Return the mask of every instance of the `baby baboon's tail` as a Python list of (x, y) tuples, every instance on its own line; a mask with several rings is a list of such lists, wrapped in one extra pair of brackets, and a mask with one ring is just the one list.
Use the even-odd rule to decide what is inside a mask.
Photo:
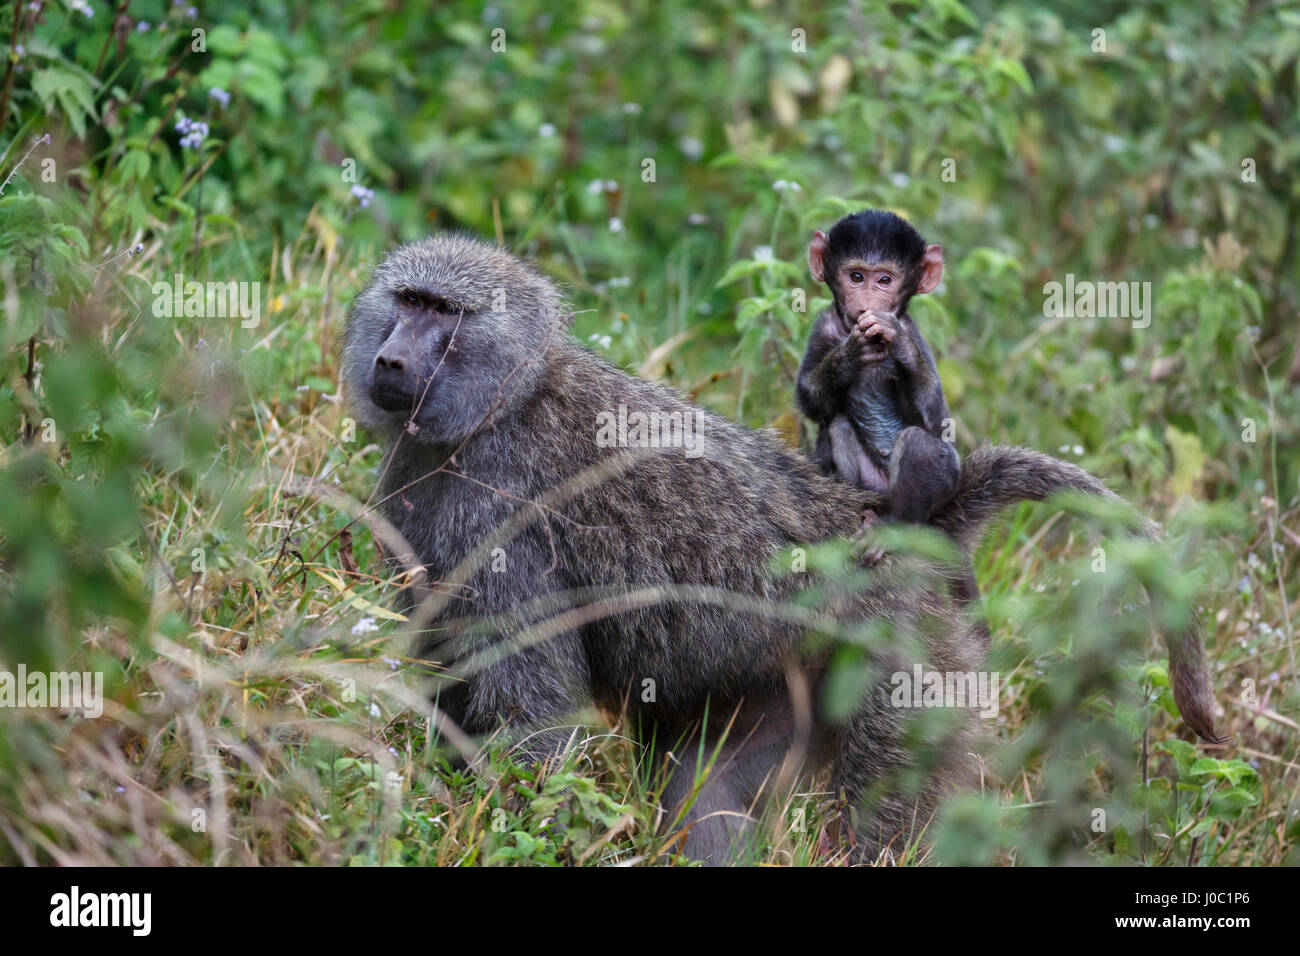
[[(931, 519), (934, 526), (950, 535), (966, 553), (971, 553), (989, 521), (1004, 507), (1025, 500), (1042, 500), (1057, 492), (1074, 490), (1121, 502), (1100, 480), (1075, 465), (1026, 448), (988, 445), (979, 447), (963, 461), (958, 486), (953, 500)], [(1213, 697), (1199, 623), (1194, 613), (1187, 634), (1166, 637), (1170, 658), (1170, 678), (1176, 704), (1186, 723), (1203, 739), (1217, 744), (1226, 740), (1215, 733), (1212, 713)], [(1161, 540), (1160, 526), (1135, 514), (1133, 531), (1150, 540)]]

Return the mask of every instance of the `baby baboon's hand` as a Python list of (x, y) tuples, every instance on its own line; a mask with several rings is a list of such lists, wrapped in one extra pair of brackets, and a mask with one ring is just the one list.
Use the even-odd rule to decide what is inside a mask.
[(859, 317), (849, 336), (849, 342), (858, 352), (861, 362), (872, 363), (881, 361), (889, 355), (898, 333), (898, 327), (892, 315), (874, 310), (866, 310)]

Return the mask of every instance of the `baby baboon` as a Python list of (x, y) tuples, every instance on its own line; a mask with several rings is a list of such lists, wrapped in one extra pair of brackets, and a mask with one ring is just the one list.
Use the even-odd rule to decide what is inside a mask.
[[(438, 697), (443, 712), (472, 734), (506, 726), (534, 758), (555, 753), (568, 736), (559, 726), (591, 703), (630, 715), (665, 786), (662, 799), (671, 812), (691, 797), (695, 754), (721, 743), (715, 764), (687, 817), (686, 853), (720, 863), (784, 760), (794, 771), (826, 759), (835, 767), (835, 785), (856, 802), (870, 796), (872, 815), (860, 830), (863, 854), (926, 823), (947, 783), (964, 777), (963, 725), (924, 749), (909, 745), (909, 710), (890, 706), (887, 675), (916, 662), (940, 671), (972, 671), (983, 647), (942, 593), (878, 572), (870, 588), (822, 610), (847, 623), (876, 617), (916, 636), (874, 654), (881, 678), (848, 720), (832, 723), (796, 703), (816, 700), (826, 655), (801, 655), (808, 627), (785, 612), (800, 575), (773, 576), (768, 561), (780, 549), (853, 533), (865, 508), (883, 506), (881, 495), (833, 479), (768, 433), (747, 430), (690, 404), (670, 388), (630, 376), (583, 349), (568, 336), (562, 299), (550, 282), (502, 249), (459, 236), (440, 236), (397, 248), (382, 262), (352, 308), (343, 358), (343, 384), (360, 420), (389, 438), (378, 494), (384, 514), (406, 538), (433, 582), (416, 654), (448, 663), (463, 681), (445, 683)], [(969, 550), (981, 524), (1004, 504), (1072, 488), (1108, 495), (1098, 481), (1072, 465), (1022, 449), (984, 448), (969, 455), (952, 500), (931, 522)], [(1197, 632), (1170, 643), (1179, 705), (1197, 733), (1212, 737), (1209, 681)], [(905, 787), (895, 781), (924, 761), (923, 784)]]
[(932, 352), (906, 309), (913, 295), (931, 292), (941, 281), (943, 266), (941, 247), (927, 243), (907, 221), (892, 213), (869, 209), (840, 219), (827, 234), (817, 230), (807, 252), (813, 277), (828, 286), (834, 302), (816, 319), (798, 376), (796, 393), (801, 409), (819, 425), (814, 461), (844, 480), (885, 495), (892, 519), (923, 523), (950, 499), (958, 481), (959, 461), (954, 445), (941, 436), (950, 416)]
[[(815, 320), (797, 378), (796, 395), (801, 410), (819, 425), (813, 461), (842, 480), (880, 493), (886, 499), (888, 520), (924, 523), (951, 499), (959, 480), (960, 460), (950, 436), (945, 440), (944, 431), (952, 422), (932, 351), (907, 310), (913, 295), (930, 293), (943, 278), (942, 247), (927, 243), (910, 223), (890, 211), (867, 209), (840, 219), (828, 233), (816, 231), (807, 250), (812, 277), (829, 288), (833, 303)], [(965, 606), (978, 598), (979, 592), (972, 568), (952, 583), (954, 597)], [(879, 517), (873, 509), (863, 514), (863, 532), (869, 529)], [(872, 549), (862, 555), (866, 564), (879, 562), (880, 550)]]

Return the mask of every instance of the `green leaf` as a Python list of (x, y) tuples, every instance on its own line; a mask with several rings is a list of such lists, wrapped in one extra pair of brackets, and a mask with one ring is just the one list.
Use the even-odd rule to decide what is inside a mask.
[(34, 71), (31, 83), (33, 91), (48, 111), (54, 104), (60, 108), (71, 124), (78, 138), (85, 138), (86, 121), (95, 117), (92, 81), (82, 70), (75, 71), (59, 64), (55, 64), (46, 69)]
[(1005, 58), (999, 58), (995, 63), (995, 73), (1006, 77), (1016, 84), (1025, 94), (1032, 94), (1033, 90), (1031, 79), (1023, 64), (1016, 60)]

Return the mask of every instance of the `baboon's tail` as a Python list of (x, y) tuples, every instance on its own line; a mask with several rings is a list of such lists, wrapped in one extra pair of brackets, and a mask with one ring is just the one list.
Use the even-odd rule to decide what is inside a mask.
[[(988, 522), (1005, 506), (1025, 500), (1042, 500), (1057, 492), (1073, 490), (1092, 494), (1115, 501), (1123, 501), (1094, 476), (1072, 464), (1026, 448), (988, 445), (979, 447), (963, 461), (957, 490), (952, 501), (931, 519), (934, 526), (950, 535), (967, 554), (971, 552)], [(1215, 733), (1212, 711), (1213, 698), (1199, 622), (1194, 613), (1188, 632), (1178, 637), (1166, 636), (1170, 657), (1170, 679), (1176, 704), (1186, 723), (1203, 739), (1217, 744), (1226, 740)], [(1163, 537), (1158, 524), (1136, 515), (1134, 531), (1151, 541)]]

